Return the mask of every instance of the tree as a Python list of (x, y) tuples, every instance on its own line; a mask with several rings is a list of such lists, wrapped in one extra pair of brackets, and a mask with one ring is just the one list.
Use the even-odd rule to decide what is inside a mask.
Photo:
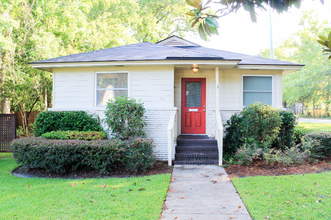
[(1, 102), (6, 98), (11, 98), (11, 111), (20, 111), (23, 118), (23, 130), (27, 129), (29, 115), (31, 111), (46, 109), (47, 99), (52, 99), (52, 73), (31, 68), (28, 63), (33, 61), (47, 59), (75, 53), (79, 53), (116, 46), (145, 41), (155, 42), (173, 34), (181, 36), (188, 31), (195, 31), (188, 28), (189, 18), (181, 16), (186, 12), (186, 3), (173, 0), (162, 0), (158, 1), (150, 0), (130, 0), (126, 1), (118, 0), (84, 0), (80, 1), (72, 0), (63, 1), (53, 0), (42, 1), (38, 0), (3, 0), (0, 9), (0, 70)]
[(331, 30), (328, 35), (328, 37), (326, 37), (322, 35), (319, 36), (320, 40), (317, 40), (317, 42), (323, 46), (324, 46), (323, 50), (323, 54), (324, 53), (328, 55), (329, 54), (328, 60), (329, 59), (331, 59)]
[[(320, 56), (320, 50), (319, 45), (314, 42), (320, 32), (323, 34), (328, 33), (330, 29), (327, 21), (318, 21), (318, 20), (313, 11), (307, 12), (306, 10), (303, 15), (299, 24), (300, 28), (298, 32), (293, 34), (274, 50), (275, 58), (295, 63), (306, 64), (301, 70), (290, 74), (283, 77), (283, 99), (286, 103), (293, 104), (296, 102), (300, 102), (307, 106), (311, 106), (313, 110), (320, 105), (324, 105), (327, 111), (329, 110), (330, 98), (331, 63), (327, 61), (324, 57)], [(269, 58), (269, 49), (261, 51), (260, 55)]]
[[(217, 19), (221, 17), (225, 16), (231, 13), (236, 12), (241, 8), (250, 13), (251, 20), (256, 23), (257, 19), (257, 14), (256, 10), (266, 10), (265, 7), (267, 4), (271, 8), (276, 10), (279, 14), (287, 11), (293, 6), (300, 8), (302, 0), (218, 0), (214, 1), (210, 0), (205, 1), (199, 0), (186, 0), (187, 4), (194, 8), (185, 14), (194, 18), (191, 20), (193, 28), (197, 23), (200, 27), (198, 28), (200, 36), (203, 40), (207, 40), (207, 36), (218, 35), (217, 27), (219, 27)], [(206, 10), (211, 8), (210, 3), (217, 3), (218, 7), (215, 12)], [(323, 5), (325, 0), (320, 0)]]

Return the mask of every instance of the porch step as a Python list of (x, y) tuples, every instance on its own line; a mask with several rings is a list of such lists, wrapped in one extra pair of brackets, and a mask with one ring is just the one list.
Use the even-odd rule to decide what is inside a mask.
[(210, 153), (214, 153), (218, 154), (218, 147), (216, 146), (178, 146), (177, 144), (176, 150), (176, 154), (179, 153), (184, 153), (188, 152), (193, 153), (205, 153), (209, 154)]
[(218, 164), (218, 153), (217, 140), (206, 135), (180, 135), (177, 139), (177, 144), (176, 149), (175, 160), (174, 165), (205, 165)]
[(176, 161), (175, 159), (174, 165), (217, 165), (218, 163), (218, 159), (217, 161), (215, 160), (204, 160), (188, 161)]
[(193, 161), (210, 160), (218, 160), (218, 153), (176, 153), (175, 158), (176, 161)]

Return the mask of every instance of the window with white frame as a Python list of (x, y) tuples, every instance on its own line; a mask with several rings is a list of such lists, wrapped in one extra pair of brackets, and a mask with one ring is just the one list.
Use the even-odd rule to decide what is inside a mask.
[(261, 102), (268, 105), (272, 105), (272, 76), (243, 76), (243, 105), (246, 106), (255, 102)]
[(128, 96), (128, 73), (126, 72), (113, 72), (108, 73), (96, 73), (96, 105), (98, 106), (102, 106), (107, 104), (108, 100), (113, 100), (114, 97), (118, 97), (124, 95), (124, 96)]

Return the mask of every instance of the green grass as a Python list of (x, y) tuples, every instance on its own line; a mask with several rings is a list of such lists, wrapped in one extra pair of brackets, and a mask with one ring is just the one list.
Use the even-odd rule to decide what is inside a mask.
[[(0, 153), (0, 218), (3, 219), (101, 219), (158, 219), (160, 215), (169, 184), (171, 175), (167, 174), (130, 178), (113, 178), (72, 180), (66, 179), (21, 178), (13, 176), (10, 172), (18, 166), (13, 159), (11, 154), (4, 154)], [(101, 185), (106, 185), (106, 188), (102, 188)]]
[(324, 173), (314, 174), (278, 176), (262, 176), (231, 179), (244, 202), (247, 208), (254, 219), (267, 219), (267, 215), (272, 219), (331, 219), (331, 172), (326, 172)]
[(304, 127), (314, 132), (331, 132), (331, 123), (319, 123), (303, 122), (299, 122), (299, 126)]

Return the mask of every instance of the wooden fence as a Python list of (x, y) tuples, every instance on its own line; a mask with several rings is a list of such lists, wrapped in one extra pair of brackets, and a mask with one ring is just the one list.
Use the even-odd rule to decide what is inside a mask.
[(13, 141), (16, 137), (16, 115), (14, 114), (0, 114), (0, 152), (10, 152), (12, 151), (10, 145), (11, 141)]
[[(37, 113), (38, 114), (41, 112), (39, 111), (32, 111), (30, 114), (28, 121), (28, 124), (30, 124), (34, 123), (37, 117)], [(23, 126), (22, 117), (20, 112), (15, 112), (15, 113), (17, 116), (17, 126), (20, 127), (18, 126)]]

